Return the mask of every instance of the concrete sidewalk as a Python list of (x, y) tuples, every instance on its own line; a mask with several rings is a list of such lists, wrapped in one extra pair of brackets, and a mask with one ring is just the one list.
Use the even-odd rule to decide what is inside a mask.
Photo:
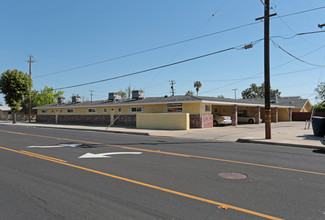
[(24, 126), (48, 128), (81, 130), (120, 133), (155, 136), (162, 136), (180, 138), (188, 138), (204, 140), (231, 142), (261, 143), (310, 148), (321, 149), (325, 149), (325, 145), (322, 145), (320, 141), (323, 138), (314, 136), (312, 128), (308, 129), (305, 129), (305, 122), (286, 122), (272, 123), (271, 127), (272, 135), (272, 139), (268, 140), (265, 139), (265, 124), (255, 125), (245, 125), (218, 127), (203, 129), (177, 130), (160, 130), (138, 129), (132, 128), (112, 127), (93, 125), (77, 125), (55, 124), (19, 122), (14, 125), (9, 121), (0, 121), (0, 124), (3, 124), (15, 126)]

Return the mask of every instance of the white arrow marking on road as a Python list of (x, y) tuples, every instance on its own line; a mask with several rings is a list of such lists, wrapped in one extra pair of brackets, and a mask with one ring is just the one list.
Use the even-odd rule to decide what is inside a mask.
[(110, 153), (98, 153), (100, 154), (87, 153), (79, 157), (80, 158), (111, 158), (110, 154), (111, 155), (115, 155), (130, 154), (142, 154), (142, 152), (112, 152)]
[(68, 147), (76, 147), (82, 145), (80, 144), (58, 144), (60, 145), (50, 146), (29, 146), (26, 148), (53, 148)]

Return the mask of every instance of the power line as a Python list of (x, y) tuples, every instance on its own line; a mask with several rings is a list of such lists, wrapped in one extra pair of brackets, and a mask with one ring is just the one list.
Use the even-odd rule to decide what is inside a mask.
[[(201, 92), (201, 94), (207, 93), (213, 91), (233, 85), (243, 81), (246, 80), (254, 78), (259, 75), (263, 74), (263, 72), (262, 72), (255, 74), (245, 78), (239, 79), (238, 81), (221, 86), (216, 88)], [(270, 69), (273, 70), (279, 68), (288, 64), (296, 60), (297, 59), (294, 59), (292, 60), (279, 65), (272, 68)], [(322, 46), (303, 55), (298, 58), (304, 57), (317, 51), (325, 47), (325, 46)]]
[(296, 34), (289, 37), (277, 36), (273, 36), (270, 38), (278, 38), (287, 39), (291, 39), (297, 36), (305, 35), (314, 34), (320, 33), (324, 33), (325, 31), (311, 31), (313, 32), (309, 32), (297, 33)]
[[(55, 90), (59, 90), (77, 87), (103, 82), (126, 77), (143, 73), (151, 71), (168, 67), (195, 60), (199, 59), (213, 55), (236, 49), (239, 49), (236, 47), (232, 47), (225, 49), (207, 54), (191, 58), (176, 62), (160, 66), (151, 68), (144, 70), (118, 76), (96, 81), (69, 86), (55, 89)], [(261, 40), (258, 40), (254, 42), (258, 42)], [(237, 47), (241, 47), (243, 46), (239, 46)]]
[[(297, 60), (299, 60), (299, 61), (309, 65), (321, 67), (325, 67), (325, 65), (314, 64), (303, 60), (294, 55), (283, 48), (275, 42), (272, 40), (271, 40), (275, 46), (282, 50), (284, 52)], [(323, 46), (324, 48), (325, 46), (325, 45)]]
[(278, 16), (272, 19), (287, 17), (291, 16), (305, 13), (317, 10), (324, 9), (325, 9), (325, 6), (320, 6), (322, 7), (314, 8), (302, 11), (292, 13), (280, 16)]
[[(183, 43), (203, 38), (223, 33), (242, 28), (260, 23), (261, 22), (253, 22), (251, 23), (250, 23), (234, 27), (223, 30), (192, 38), (172, 43), (160, 46), (155, 47), (148, 49), (120, 56), (108, 59), (95, 62), (79, 66), (61, 70), (41, 75), (33, 77), (35, 78), (47, 76), (70, 71), (79, 69), (99, 64), (116, 60), (136, 55), (156, 50)], [(307, 10), (293, 13), (276, 17), (272, 19), (278, 18), (291, 16), (317, 10), (324, 9), (325, 7), (325, 6), (321, 7), (320, 7)]]
[(140, 51), (112, 58), (109, 59), (96, 62), (87, 64), (80, 66), (70, 68), (49, 73), (33, 77), (35, 78), (47, 76), (70, 71), (87, 67), (99, 64), (116, 60), (136, 55), (156, 50), (183, 43), (203, 38), (223, 33), (238, 29), (256, 24), (261, 23), (259, 22), (253, 22), (251, 23), (250, 23), (234, 27), (219, 31), (196, 37), (168, 44)]

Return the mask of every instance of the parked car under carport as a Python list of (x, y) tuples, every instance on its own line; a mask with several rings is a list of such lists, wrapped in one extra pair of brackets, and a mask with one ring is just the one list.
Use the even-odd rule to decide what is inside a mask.
[[(240, 115), (239, 113), (237, 120), (238, 120), (238, 123), (243, 123), (254, 124), (255, 122), (255, 117), (251, 116)], [(260, 124), (262, 121), (262, 119), (260, 119)]]

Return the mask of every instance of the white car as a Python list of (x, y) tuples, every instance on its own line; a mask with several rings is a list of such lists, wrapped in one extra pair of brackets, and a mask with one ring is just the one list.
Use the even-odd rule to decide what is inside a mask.
[[(254, 124), (255, 122), (255, 117), (250, 116), (238, 115), (238, 123), (243, 123)], [(262, 121), (262, 119), (260, 119), (260, 124)]]
[(228, 125), (232, 124), (232, 121), (230, 116), (225, 116), (214, 114), (213, 117), (213, 125), (214, 127), (220, 125)]

